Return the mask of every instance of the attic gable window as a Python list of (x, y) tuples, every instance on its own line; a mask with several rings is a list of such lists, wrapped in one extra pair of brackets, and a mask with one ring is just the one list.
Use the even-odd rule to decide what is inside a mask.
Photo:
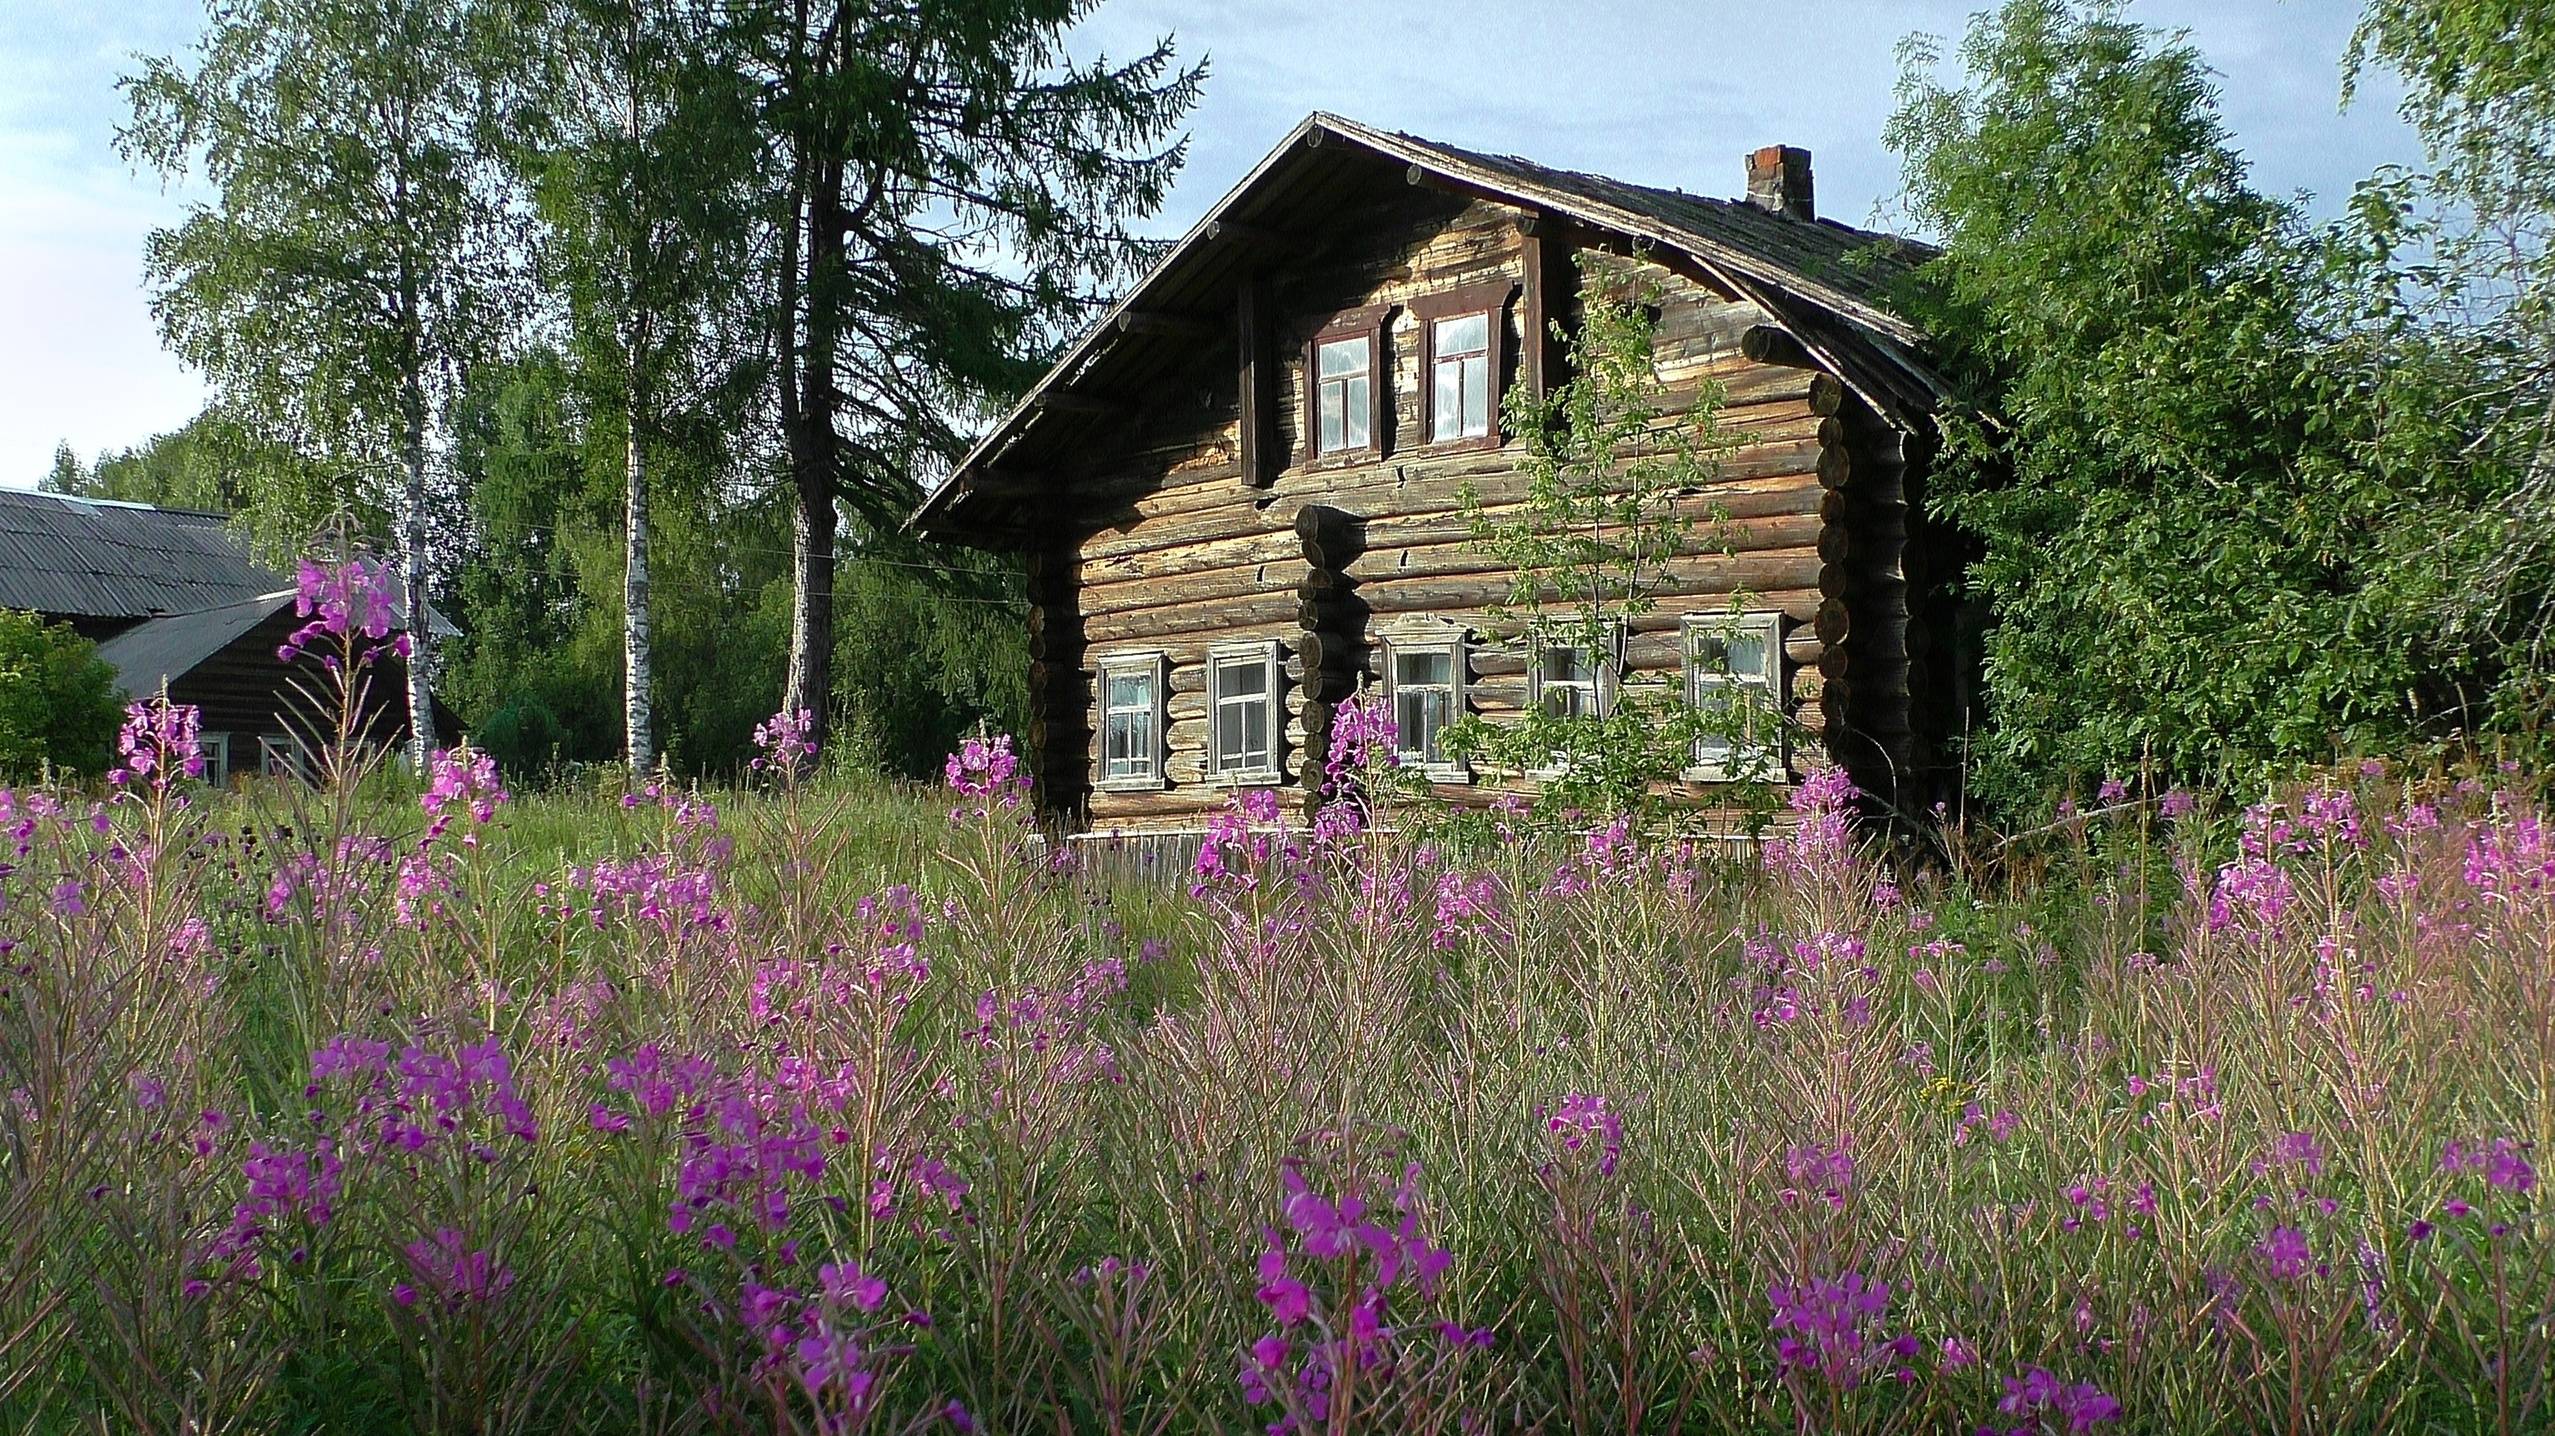
[(1383, 325), (1389, 306), (1373, 306), (1336, 316), (1307, 344), (1305, 360), (1307, 461), (1346, 459), (1381, 455), (1389, 401), (1382, 347)]
[(1371, 446), (1370, 413), (1374, 346), (1370, 338), (1352, 337), (1322, 342), (1318, 347), (1317, 448), (1323, 456), (1363, 449)]
[(1499, 441), (1499, 420), (1507, 345), (1506, 304), (1515, 284), (1502, 280), (1415, 298), (1410, 306), (1423, 324), (1422, 428), (1432, 445), (1496, 445)]

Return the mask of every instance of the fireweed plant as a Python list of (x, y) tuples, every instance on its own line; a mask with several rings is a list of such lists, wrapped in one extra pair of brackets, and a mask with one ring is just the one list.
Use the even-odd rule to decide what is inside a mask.
[[(1495, 809), (1477, 857), (1432, 842), (1381, 710), (1343, 708), (1314, 815), (1247, 793), (1217, 820), (1175, 890), (1105, 880), (1040, 831), (1023, 764), (1000, 737), (971, 740), (929, 794), (855, 788), (812, 771), (794, 715), (766, 725), (766, 764), (738, 788), (514, 797), (481, 755), (447, 752), (403, 788), (349, 760), (320, 763), (316, 782), (211, 793), (189, 774), (191, 714), (149, 703), (131, 715), (116, 783), (0, 796), (0, 1423), (10, 1430), (1357, 1431), (2152, 1432), (2545, 1430), (2555, 1261), (2538, 1167), (2555, 1134), (2555, 841), (2524, 776), (2369, 765), (2231, 806), (2126, 782), (1999, 862), (1917, 879), (1872, 860), (1834, 775), (1802, 785), (1776, 833), (1749, 849), (1645, 836), (1627, 820), (1556, 837)], [(313, 643), (372, 642), (352, 601), (337, 632), (321, 587)]]

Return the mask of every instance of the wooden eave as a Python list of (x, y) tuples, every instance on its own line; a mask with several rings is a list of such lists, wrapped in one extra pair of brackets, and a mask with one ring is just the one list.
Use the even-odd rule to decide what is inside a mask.
[[(1945, 388), (1916, 355), (1923, 334), (1880, 305), (1821, 276), (1847, 248), (1907, 243), (1826, 222), (1772, 215), (1737, 201), (1703, 199), (1466, 151), (1319, 112), (1310, 115), (1205, 213), (1127, 294), (1110, 306), (958, 463), (907, 520), (909, 528), (990, 549), (1027, 547), (1045, 528), (1019, 506), (1054, 489), (1028, 480), (1054, 472), (1058, 447), (1201, 342), (1214, 343), (1242, 277), (1300, 260), (1343, 236), (1290, 230), (1274, 217), (1322, 210), (1314, 201), (1421, 180), (1620, 237), (1677, 268), (1691, 268), (1761, 305), (1813, 355), (1893, 422), (1912, 429), (1945, 398)], [(1330, 152), (1350, 152), (1391, 162), (1386, 166), (1338, 166)]]

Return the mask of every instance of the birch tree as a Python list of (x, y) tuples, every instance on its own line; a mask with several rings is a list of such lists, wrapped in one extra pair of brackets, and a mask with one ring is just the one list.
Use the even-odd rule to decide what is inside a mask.
[(712, 16), (684, 0), (560, 0), (545, 10), (548, 53), (557, 63), (545, 127), (550, 142), (530, 158), (534, 189), (547, 231), (545, 275), (562, 298), (579, 373), (591, 397), (618, 411), (624, 447), (623, 702), (624, 752), (634, 774), (655, 766), (652, 642), (650, 460), (670, 416), (708, 408), (735, 416), (752, 381), (759, 339), (744, 300), (755, 191), (752, 98), (736, 69), (715, 63)]
[(520, 207), (509, 202), (497, 149), (522, 48), (503, 8), (470, 0), (215, 0), (193, 56), (151, 58), (122, 82), (132, 113), (118, 140), (125, 156), (174, 180), (195, 176), (214, 191), (175, 227), (152, 233), (145, 256), (155, 315), (169, 348), (204, 371), (228, 411), (318, 448), (358, 485), (388, 470), (398, 475), (397, 540), (414, 652), (406, 666), (410, 758), (421, 767), (436, 743), (432, 701), (434, 638), (425, 610), (443, 543), (432, 515), (443, 406), (464, 370), (501, 341), (507, 312), (520, 298)]

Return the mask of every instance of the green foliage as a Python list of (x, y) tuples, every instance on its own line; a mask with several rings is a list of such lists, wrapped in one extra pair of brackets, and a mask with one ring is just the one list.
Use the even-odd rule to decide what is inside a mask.
[[(1504, 425), (1522, 438), (1526, 498), (1516, 506), (1489, 507), (1469, 482), (1461, 495), (1474, 545), (1512, 572), (1507, 599), (1486, 612), (1530, 658), (1549, 646), (1581, 650), (1618, 675), (1625, 623), (1656, 608), (1656, 592), (1678, 556), (1729, 548), (1716, 534), (1723, 517), (1715, 507), (1703, 526), (1678, 502), (1708, 488), (1733, 440), (1719, 428), (1720, 389), (1710, 383), (1686, 412), (1664, 411), (1654, 351), (1657, 292), (1629, 281), (1590, 273), (1577, 331), (1555, 326), (1567, 346), (1569, 378), (1540, 395), (1516, 385), (1504, 400)], [(1733, 710), (1707, 714), (1686, 703), (1675, 679), (1621, 677), (1596, 713), (1561, 713), (1539, 706), (1511, 724), (1464, 717), (1446, 732), (1447, 753), (1502, 772), (1546, 774), (1535, 801), (1538, 816), (1651, 811), (1654, 791), (1693, 766), (1696, 741), (1709, 734), (1734, 737), (1745, 715)], [(1745, 593), (1733, 593), (1728, 604), (1733, 616), (1747, 608)]]
[(1938, 510), (1984, 544), (1971, 578), (1996, 615), (1984, 661), (1991, 725), (1970, 753), (1973, 785), (1991, 798), (2027, 804), (2073, 775), (2153, 767), (2184, 779), (2383, 744), (2472, 721), (2471, 699), (2492, 679), (2493, 654), (2444, 636), (2423, 599), (2459, 579), (2430, 556), (2434, 519), (2469, 500), (2464, 480), (2429, 463), (2439, 452), (2388, 428), (2394, 396), (2372, 381), (2371, 346), (2382, 341), (2343, 280), (2366, 250), (2347, 235), (2310, 230), (2295, 207), (2253, 191), (2218, 113), (2213, 79), (2191, 45), (2121, 20), (2112, 6), (2017, 0), (1976, 20), (1960, 52), (1965, 76), (1943, 84), (1932, 44), (1911, 41), (1887, 142), (1903, 157), (1909, 206), (1944, 244), (1906, 297), (1973, 406), (1950, 417), (1933, 484)]
[(882, 535), (838, 568), (836, 673), (843, 697), (841, 735), (848, 735), (851, 748), (884, 772), (924, 778), (938, 771), (945, 756), (981, 726), (1004, 733), (1022, 732), (1027, 716), (1026, 616), (1017, 569), (1007, 562), (885, 541)]
[(2345, 62), (2346, 96), (2372, 62), (2395, 68), (2408, 86), (2401, 112), (2426, 142), (2427, 171), (2382, 170), (2355, 197), (2353, 220), (2363, 258), (2359, 278), (2391, 343), (2368, 354), (2369, 379), (2384, 394), (2402, 453), (2462, 485), (2461, 503), (2433, 514), (2432, 561), (2459, 579), (2417, 596), (2458, 641), (2494, 654), (2500, 674), (2490, 694), (2493, 721), (2504, 729), (2541, 733), (2555, 711), (2555, 470), (2545, 462), (2544, 436), (2555, 419), (2555, 391), (2544, 380), (2555, 364), (2555, 12), (2499, 0), (2371, 0)]
[(223, 513), (261, 562), (283, 569), (310, 548), (312, 534), (341, 515), (359, 535), (386, 533), (389, 519), (379, 505), (360, 491), (350, 493), (341, 476), (286, 444), (260, 437), (254, 426), (216, 404), (178, 429), (129, 448), (101, 454), (94, 466), (81, 466), (65, 448), (45, 488), (77, 496)]
[(113, 668), (97, 656), (96, 645), (63, 624), (48, 624), (35, 614), (0, 608), (0, 778), (24, 782), (50, 767), (90, 776), (105, 770), (123, 707)]

